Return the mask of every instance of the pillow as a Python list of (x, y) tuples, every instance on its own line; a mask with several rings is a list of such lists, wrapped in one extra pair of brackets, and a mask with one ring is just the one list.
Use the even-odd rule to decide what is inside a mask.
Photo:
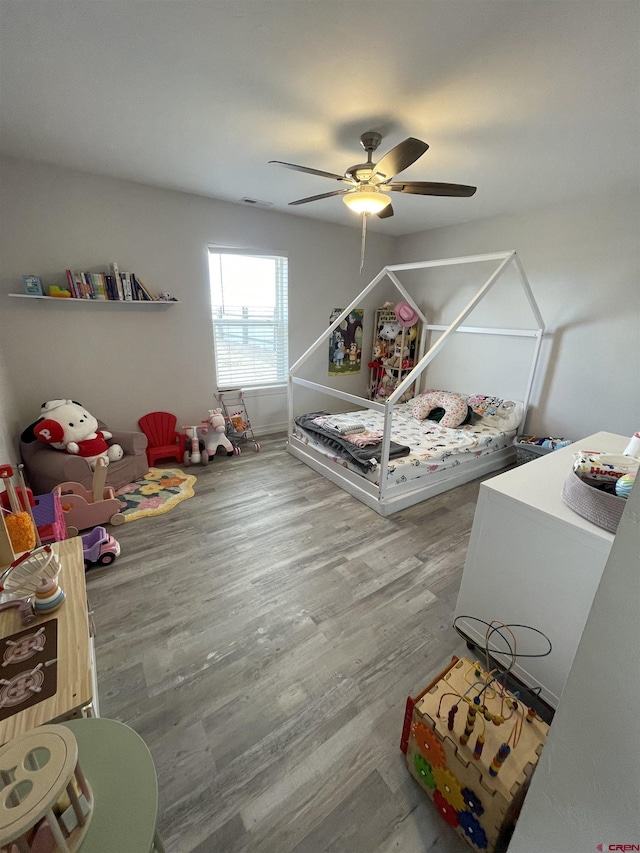
[(443, 391), (428, 391), (415, 398), (413, 409), (413, 416), (420, 420), (427, 419), (431, 411), (437, 408), (442, 408), (446, 411), (440, 421), (441, 425), (448, 428), (456, 428), (467, 418), (468, 410), (466, 399), (459, 394)]
[(520, 401), (506, 400), (502, 398), (480, 394), (468, 397), (468, 404), (483, 423), (504, 431), (509, 431), (517, 428), (523, 419), (524, 404)]

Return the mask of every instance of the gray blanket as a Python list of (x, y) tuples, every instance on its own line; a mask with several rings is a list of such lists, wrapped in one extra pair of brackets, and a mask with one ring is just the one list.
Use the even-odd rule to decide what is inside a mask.
[[(334, 451), (340, 456), (347, 460), (364, 473), (370, 472), (375, 466), (375, 462), (380, 463), (382, 443), (365, 447), (359, 447), (346, 440), (336, 431), (327, 429), (313, 423), (313, 420), (319, 417), (329, 415), (326, 411), (308, 413), (295, 418), (296, 424), (312, 435), (320, 442)], [(389, 459), (407, 456), (410, 452), (410, 447), (391, 441)]]

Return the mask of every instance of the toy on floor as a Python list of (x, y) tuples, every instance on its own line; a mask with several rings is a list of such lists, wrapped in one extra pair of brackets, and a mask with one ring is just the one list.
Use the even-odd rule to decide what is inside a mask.
[[(538, 642), (542, 639), (546, 647), (538, 654), (520, 655), (524, 657), (543, 657), (551, 652), (551, 643), (542, 632), (528, 626), (476, 620), (487, 627), (484, 650), (486, 655), (485, 667), (464, 658), (457, 658), (418, 695), (407, 700), (401, 744), (409, 772), (432, 800), (441, 817), (462, 836), (473, 849), (490, 853), (503, 848), (513, 828), (547, 736), (548, 724), (542, 720), (533, 707), (527, 705), (520, 691), (512, 693), (505, 686), (506, 679), (517, 657), (514, 629), (534, 632)], [(512, 660), (505, 670), (491, 667), (489, 655), (497, 653)]]
[(37, 439), (59, 450), (85, 458), (94, 469), (98, 459), (103, 459), (105, 465), (122, 458), (124, 454), (122, 447), (116, 444), (108, 445), (106, 440), (112, 438), (112, 433), (98, 429), (98, 420), (80, 404), (74, 401), (61, 399), (45, 402), (41, 408), (41, 417), (23, 432), (23, 441), (31, 441)]
[(226, 432), (228, 439), (232, 442), (236, 455), (240, 454), (239, 442), (253, 441), (255, 451), (260, 452), (260, 446), (255, 437), (247, 411), (242, 389), (228, 389), (219, 392), (216, 396), (221, 408), (226, 424)]
[(177, 417), (169, 412), (157, 411), (146, 414), (138, 420), (138, 425), (147, 438), (147, 443), (146, 453), (149, 467), (153, 467), (158, 459), (174, 458), (179, 462), (183, 461), (186, 444), (186, 436), (176, 430)]
[(101, 526), (97, 526), (91, 531), (82, 536), (82, 546), (85, 571), (89, 569), (93, 563), (102, 566), (107, 566), (113, 563), (120, 554), (121, 550), (120, 545), (114, 537), (107, 533), (106, 529)]
[(192, 464), (198, 464), (207, 465), (209, 460), (209, 455), (204, 449), (204, 443), (200, 441), (198, 433), (200, 426), (184, 426), (183, 424), (182, 429), (186, 431), (187, 435), (186, 445), (183, 461), (186, 467)]
[(221, 446), (226, 450), (227, 456), (239, 455), (240, 450), (231, 443), (226, 434), (226, 425), (224, 416), (220, 407), (215, 409), (210, 409), (208, 419), (201, 424), (198, 429), (199, 434), (203, 437), (204, 443), (204, 449), (203, 454), (207, 456), (207, 460), (215, 458), (219, 446)]
[(125, 518), (121, 511), (127, 505), (115, 497), (115, 490), (111, 487), (105, 487), (106, 473), (106, 466), (103, 460), (99, 459), (93, 475), (92, 490), (86, 490), (80, 483), (72, 482), (66, 482), (54, 487), (53, 494), (59, 496), (69, 536), (76, 536), (80, 530), (109, 522), (114, 525), (124, 524)]

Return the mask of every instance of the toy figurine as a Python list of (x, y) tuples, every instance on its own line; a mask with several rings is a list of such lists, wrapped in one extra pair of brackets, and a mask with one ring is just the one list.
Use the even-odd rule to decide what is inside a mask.
[(228, 456), (233, 456), (236, 452), (233, 445), (226, 435), (225, 426), (225, 419), (220, 408), (209, 410), (209, 416), (207, 420), (202, 423), (198, 429), (199, 433), (203, 438), (205, 447), (203, 453), (207, 455), (209, 460), (215, 458), (219, 446), (222, 446), (226, 451)]

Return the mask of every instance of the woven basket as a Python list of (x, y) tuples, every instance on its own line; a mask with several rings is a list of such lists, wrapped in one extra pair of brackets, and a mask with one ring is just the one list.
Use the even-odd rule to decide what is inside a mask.
[(626, 504), (626, 499), (617, 496), (603, 491), (590, 485), (581, 479), (575, 472), (571, 471), (564, 483), (562, 493), (563, 500), (571, 509), (592, 523), (610, 532), (615, 534)]
[(514, 445), (516, 454), (516, 465), (521, 465), (531, 461), (552, 452), (553, 448), (547, 448), (533, 444), (521, 443), (514, 441)]
[[(550, 453), (559, 448), (554, 446), (546, 447), (527, 441), (533, 436), (520, 435), (513, 438), (513, 444), (516, 454), (516, 465), (521, 465), (534, 460)], [(549, 439), (552, 441), (560, 441), (560, 439)]]

